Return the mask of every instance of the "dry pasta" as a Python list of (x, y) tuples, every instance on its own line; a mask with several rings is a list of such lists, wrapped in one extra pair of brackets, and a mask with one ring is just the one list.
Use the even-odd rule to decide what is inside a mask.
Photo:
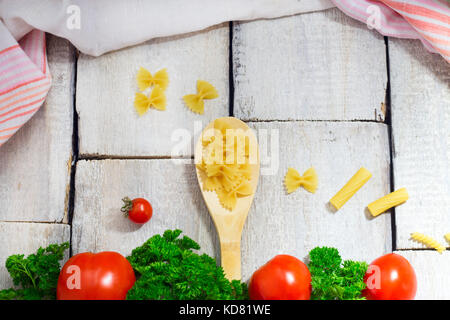
[(158, 110), (165, 110), (166, 104), (166, 98), (164, 93), (162, 89), (158, 85), (153, 88), (150, 94), (150, 96), (148, 96), (143, 93), (136, 93), (134, 103), (135, 108), (138, 114), (141, 116), (148, 111), (149, 108), (152, 107)]
[(330, 203), (338, 210), (366, 183), (373, 175), (366, 169), (362, 167), (354, 174), (350, 180), (346, 183), (342, 189), (341, 189), (331, 198)]
[(368, 208), (370, 212), (373, 216), (377, 216), (380, 214), (393, 207), (403, 203), (408, 200), (409, 197), (406, 188), (401, 188), (369, 204)]
[(169, 81), (168, 75), (166, 69), (162, 69), (156, 72), (154, 76), (147, 70), (144, 68), (142, 66), (139, 70), (136, 78), (138, 86), (141, 91), (143, 91), (152, 86), (156, 86), (156, 85), (160, 86), (163, 91), (167, 88)]
[(446, 241), (450, 243), (450, 233), (448, 233), (444, 236), (446, 240)]
[(284, 183), (288, 193), (291, 193), (301, 186), (309, 192), (313, 193), (317, 190), (318, 182), (318, 178), (315, 169), (311, 167), (303, 173), (302, 177), (297, 170), (293, 168), (289, 168), (286, 174)]
[[(231, 139), (228, 129), (233, 128), (228, 124), (226, 119), (217, 119), (214, 123), (214, 134), (202, 137), (203, 148), (202, 163), (197, 164), (197, 168), (205, 173), (203, 181), (203, 189), (206, 191), (215, 191), (221, 204), (225, 209), (232, 210), (235, 208), (238, 198), (248, 196), (253, 193), (252, 187), (250, 183), (251, 177), (251, 167), (249, 161), (249, 141), (244, 132), (234, 133)], [(243, 141), (246, 145), (240, 149), (238, 141)]]
[(197, 80), (197, 94), (189, 94), (184, 96), (183, 99), (187, 106), (190, 110), (196, 113), (203, 114), (204, 112), (204, 99), (213, 99), (219, 96), (217, 91), (214, 86), (207, 82), (202, 80)]
[(445, 247), (439, 243), (434, 239), (430, 237), (418, 232), (415, 232), (411, 234), (411, 238), (416, 241), (421, 243), (425, 245), (429, 248), (432, 248), (436, 250), (440, 253), (443, 253), (441, 252), (445, 251)]

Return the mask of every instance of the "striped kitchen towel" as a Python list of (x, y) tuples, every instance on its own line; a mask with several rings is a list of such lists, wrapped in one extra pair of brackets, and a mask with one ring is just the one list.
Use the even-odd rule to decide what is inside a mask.
[(6, 142), (22, 126), (35, 114), (43, 103), (49, 90), (51, 83), (51, 77), (47, 65), (45, 32), (34, 30), (25, 35), (18, 43), (9, 33), (0, 20), (0, 146)]
[(439, 53), (450, 64), (450, 0), (331, 0), (335, 5), (348, 15), (367, 24), (369, 28), (373, 28), (379, 31), (382, 35), (402, 38), (419, 39), (429, 51)]

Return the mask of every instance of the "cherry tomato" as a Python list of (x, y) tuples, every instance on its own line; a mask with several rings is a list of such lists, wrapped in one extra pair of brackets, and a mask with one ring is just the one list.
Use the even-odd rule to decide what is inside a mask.
[(57, 291), (57, 300), (124, 300), (128, 291), (135, 284), (135, 275), (131, 265), (122, 255), (116, 252), (103, 252), (95, 254), (89, 252), (78, 254), (70, 258), (63, 267), (58, 278)]
[(391, 253), (382, 256), (373, 261), (369, 267), (364, 279), (367, 287), (363, 292), (363, 296), (370, 300), (412, 300), (415, 296), (417, 288), (417, 284), (416, 275), (413, 268), (407, 259), (395, 253)]
[(151, 205), (146, 199), (140, 198), (136, 198), (131, 200), (127, 196), (121, 200), (125, 203), (121, 210), (123, 212), (128, 216), (130, 220), (138, 224), (144, 224), (151, 219), (153, 210)]
[(249, 287), (249, 292), (251, 300), (309, 300), (311, 292), (311, 275), (306, 265), (298, 259), (289, 255), (277, 255), (257, 270), (255, 271), (250, 280)]

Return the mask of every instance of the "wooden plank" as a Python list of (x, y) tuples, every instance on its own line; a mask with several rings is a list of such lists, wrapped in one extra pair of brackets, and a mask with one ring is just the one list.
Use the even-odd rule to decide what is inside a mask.
[[(229, 29), (228, 24), (221, 25), (204, 31), (181, 36), (153, 40), (141, 45), (110, 53), (97, 58), (81, 55), (78, 62), (77, 87), (77, 109), (79, 116), (80, 154), (85, 155), (136, 156), (170, 156), (173, 145), (171, 136), (184, 129), (192, 134), (195, 121), (204, 121), (199, 125), (200, 129), (213, 119), (228, 114), (229, 95), (228, 91)], [(163, 111), (151, 110), (140, 118), (133, 107), (134, 95), (138, 90), (135, 78), (140, 65), (153, 72), (166, 67), (171, 81), (166, 91), (167, 101), (167, 109)], [(209, 81), (217, 88), (220, 98), (206, 102), (205, 115), (199, 115), (192, 112), (185, 106), (182, 97), (187, 94), (196, 92), (196, 83), (198, 79)], [(192, 156), (193, 141), (189, 141), (179, 154), (183, 156)]]
[[(389, 191), (389, 158), (387, 129), (384, 124), (370, 123), (326, 122), (265, 122), (248, 124), (261, 134), (265, 134), (263, 129), (267, 130), (267, 135), (275, 137), (273, 142), (269, 137), (266, 144), (260, 135), (261, 159), (271, 157), (279, 159), (278, 169), (275, 174), (267, 174), (260, 176), (260, 183), (243, 234), (243, 272), (248, 278), (255, 269), (277, 254), (286, 253), (302, 258), (306, 257), (309, 251), (316, 246), (332, 246), (338, 248), (344, 258), (369, 261), (391, 250), (391, 218), (388, 214), (372, 219), (365, 206), (373, 200)], [(331, 198), (362, 165), (374, 175), (337, 213), (331, 210), (328, 202)], [(312, 165), (318, 173), (319, 185), (316, 193), (312, 194), (301, 188), (288, 195), (284, 188), (283, 181), (288, 167), (296, 168), (301, 174)], [(276, 134), (277, 130), (279, 135), (278, 146), (266, 147), (277, 143)], [(272, 165), (262, 164), (262, 171)]]
[(0, 221), (67, 221), (67, 207), (72, 147), (73, 121), (73, 107), (72, 103), (74, 63), (74, 48), (67, 41), (50, 35), (47, 44), (49, 66), (52, 76), (52, 86), (44, 104), (31, 120), (12, 137), (0, 150), (0, 207), (4, 209), (0, 213)]
[[(199, 242), (204, 252), (218, 257), (218, 253), (215, 249), (218, 243), (213, 224), (201, 196), (194, 167), (190, 160), (121, 160), (79, 161), (77, 165), (75, 205), (73, 223), (73, 252), (115, 250), (125, 255), (130, 254), (132, 249), (142, 244), (151, 236), (162, 233), (167, 229), (181, 229), (189, 236)], [(135, 197), (144, 197), (151, 202), (153, 209), (153, 216), (151, 220), (141, 227), (133, 223), (123, 216), (120, 209), (123, 204), (121, 200), (124, 196)]]
[(70, 240), (70, 226), (65, 224), (31, 223), (0, 222), (0, 243), (2, 244), (0, 247), (0, 289), (8, 288), (12, 287), (13, 284), (5, 267), (6, 258), (13, 254), (23, 254), (27, 255), (35, 252), (40, 247), (45, 247), (53, 243), (57, 243), (59, 244)]
[[(331, 245), (340, 249), (344, 257), (369, 260), (391, 250), (390, 215), (383, 215), (375, 219), (369, 219), (364, 207), (371, 201), (389, 191), (389, 157), (386, 125), (365, 123), (282, 123), (250, 123), (257, 129), (275, 130), (279, 130), (279, 150), (290, 156), (279, 156), (279, 168), (271, 175), (262, 176), (252, 209), (249, 214), (242, 241), (242, 263), (243, 279), (247, 279), (255, 269), (277, 254), (288, 253), (303, 258), (311, 248), (320, 245)], [(193, 164), (180, 165), (184, 160), (108, 160), (98, 161), (80, 161), (77, 166), (75, 208), (73, 226), (73, 245), (74, 253), (85, 251), (117, 250), (125, 254), (154, 234), (160, 233), (169, 228), (180, 228), (202, 245), (202, 251), (218, 258), (219, 251), (216, 233), (200, 194)], [(361, 190), (337, 213), (330, 212), (325, 204), (356, 170), (364, 164), (374, 175), (365, 187)], [(303, 171), (312, 165), (317, 169), (320, 179), (319, 191), (313, 195), (300, 190), (288, 196), (283, 189), (283, 178), (288, 166), (293, 166)], [(120, 213), (121, 199), (124, 195), (148, 197), (154, 208), (154, 215), (151, 221), (140, 228), (123, 218)]]
[(385, 91), (387, 84), (387, 77), (384, 39), (377, 32), (368, 30), (366, 26), (335, 9), (299, 15), (273, 20), (263, 20), (247, 23), (235, 23), (233, 31), (233, 62), (235, 95), (234, 112), (237, 117), (248, 120), (304, 120), (370, 120), (383, 121), (385, 117)]
[(441, 255), (435, 251), (411, 250), (406, 251), (395, 251), (409, 260), (413, 267), (416, 273), (418, 285), (416, 300), (424, 299), (431, 300), (450, 300), (450, 293), (448, 289), (450, 286), (450, 276), (449, 278), (448, 273), (450, 262), (450, 252), (445, 252)]
[(431, 236), (444, 244), (443, 236), (450, 231), (450, 216), (449, 212), (450, 202), (450, 67), (439, 55), (431, 54), (425, 50), (419, 41), (389, 39), (389, 47), (391, 78), (393, 153), (394, 177), (395, 188), (407, 187), (410, 197), (407, 203), (396, 208), (397, 248), (420, 248), (424, 246), (409, 239), (412, 232), (421, 232)]

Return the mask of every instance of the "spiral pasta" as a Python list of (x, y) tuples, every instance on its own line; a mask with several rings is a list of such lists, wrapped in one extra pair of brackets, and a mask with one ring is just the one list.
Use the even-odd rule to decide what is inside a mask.
[(450, 244), (450, 233), (448, 233), (444, 236), (448, 243), (449, 242)]
[(430, 237), (418, 232), (415, 232), (410, 235), (412, 239), (425, 245), (429, 248), (432, 248), (436, 250), (440, 253), (441, 253), (446, 250), (446, 248), (434, 239)]

